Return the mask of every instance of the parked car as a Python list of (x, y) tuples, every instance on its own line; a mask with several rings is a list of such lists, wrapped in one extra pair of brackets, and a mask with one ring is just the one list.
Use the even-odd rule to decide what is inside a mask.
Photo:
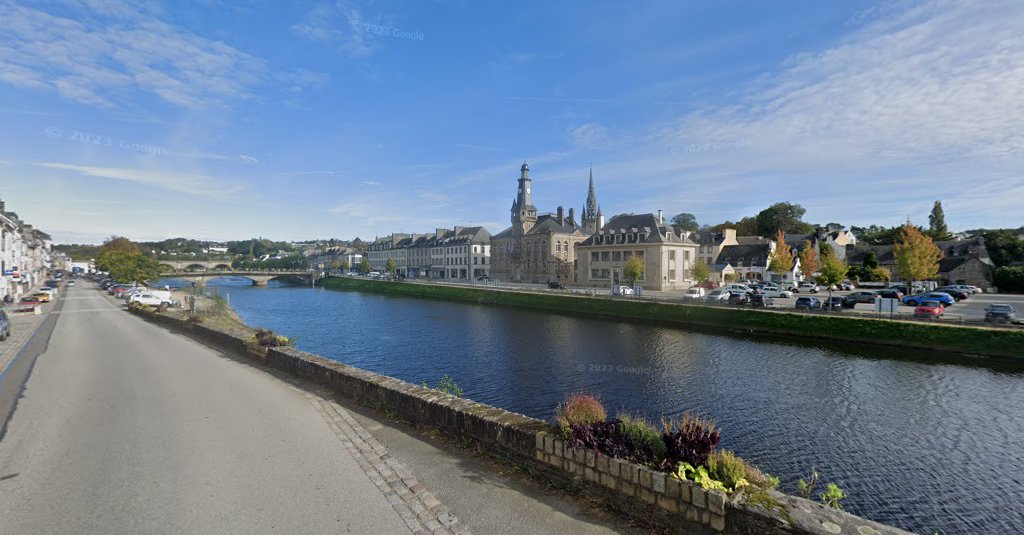
[(160, 306), (162, 304), (170, 304), (170, 301), (165, 299), (160, 296), (150, 293), (141, 293), (132, 296), (129, 300), (129, 303), (138, 303), (144, 305), (156, 307)]
[(844, 291), (851, 291), (855, 289), (856, 288), (854, 284), (850, 281), (848, 280), (844, 280), (840, 285), (840, 289)]
[(979, 293), (980, 289), (978, 287), (960, 284), (951, 284), (936, 289), (935, 291), (945, 291), (945, 289), (950, 289), (955, 290), (966, 293), (972, 295)]
[(69, 287), (73, 287), (76, 286), (76, 281), (72, 279), (67, 282), (67, 286)]
[(732, 283), (723, 287), (722, 289), (731, 293), (736, 292), (750, 293), (754, 290), (745, 284)]
[(835, 311), (836, 310), (840, 310), (843, 308), (851, 308), (846, 306), (844, 301), (844, 297), (840, 296), (835, 296), (825, 299), (822, 303), (822, 309)]
[(745, 305), (749, 303), (749, 297), (747, 293), (742, 291), (738, 291), (734, 292), (730, 292), (728, 299), (728, 304), (733, 305)]
[(907, 305), (916, 306), (925, 302), (934, 301), (940, 302), (945, 306), (949, 306), (955, 304), (955, 299), (947, 293), (937, 292), (929, 292), (916, 295), (912, 295), (904, 298), (902, 302)]
[(556, 281), (549, 281), (548, 284), (548, 288), (551, 289), (565, 289), (565, 285), (560, 282)]
[(957, 286), (946, 286), (935, 289), (937, 290), (934, 291), (946, 293), (952, 296), (958, 302), (969, 297), (972, 293), (970, 291), (964, 290)]
[(754, 293), (749, 296), (749, 301), (752, 307), (757, 308), (761, 308), (773, 305), (773, 300), (764, 293)]
[(766, 297), (774, 297), (789, 298), (793, 297), (793, 292), (788, 290), (784, 290), (775, 286), (770, 287), (766, 287), (762, 289), (762, 291)]
[(886, 289), (882, 289), (875, 292), (880, 298), (891, 299), (896, 299), (902, 301), (904, 294), (897, 290), (892, 288), (888, 288)]
[(848, 298), (854, 299), (856, 303), (874, 303), (878, 295), (876, 292), (866, 291), (857, 291), (847, 295)]
[(727, 291), (718, 289), (712, 291), (705, 297), (705, 301), (712, 303), (719, 303), (724, 302), (728, 300), (731, 294)]
[(50, 302), (52, 299), (51, 294), (47, 292), (39, 291), (32, 294), (31, 295), (36, 298), (43, 303)]
[(937, 318), (942, 317), (945, 309), (944, 305), (938, 301), (926, 301), (915, 307), (914, 316), (920, 318), (936, 319)]
[(819, 289), (815, 283), (807, 281), (803, 281), (798, 283), (796, 287), (796, 293), (801, 293), (805, 292), (812, 293), (818, 293)]
[(1009, 304), (996, 303), (988, 306), (985, 310), (985, 321), (993, 323), (1010, 322), (1016, 322), (1017, 319), (1016, 312), (1013, 306)]
[(10, 320), (6, 312), (0, 309), (0, 341), (6, 340), (10, 335), (11, 332), (10, 327), (11, 327)]
[(855, 308), (857, 303), (857, 299), (851, 295), (841, 296), (841, 307), (850, 309)]
[(31, 296), (26, 296), (21, 298), (18, 302), (19, 306), (37, 306), (43, 304), (37, 297)]
[(802, 297), (798, 297), (795, 303), (795, 308), (798, 310), (820, 310), (822, 307), (822, 303), (820, 299), (813, 297), (804, 296)]
[(691, 287), (681, 296), (685, 300), (700, 300), (704, 299), (706, 294), (704, 289), (700, 287)]
[(476, 281), (485, 282), (491, 281), (490, 280), (489, 276), (485, 275), (484, 275), (477, 277)]

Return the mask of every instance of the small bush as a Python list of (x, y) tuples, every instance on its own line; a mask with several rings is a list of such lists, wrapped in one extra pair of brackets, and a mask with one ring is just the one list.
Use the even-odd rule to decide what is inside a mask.
[(641, 417), (630, 415), (626, 413), (619, 413), (617, 417), (623, 434), (637, 452), (634, 459), (638, 462), (648, 463), (663, 458), (666, 450), (660, 432), (651, 424)]
[(746, 478), (747, 466), (743, 459), (737, 456), (731, 451), (725, 449), (713, 452), (709, 455), (707, 467), (709, 475), (716, 480), (721, 481), (727, 490), (736, 491), (750, 483)]
[(666, 448), (665, 457), (661, 467), (663, 471), (674, 472), (678, 469), (679, 463), (686, 463), (695, 467), (706, 466), (708, 458), (720, 441), (721, 437), (719, 430), (715, 428), (714, 421), (686, 413), (681, 420), (662, 421), (664, 431), (662, 438)]
[(572, 448), (586, 448), (611, 457), (627, 459), (629, 453), (624, 440), (619, 423), (615, 421), (598, 421), (586, 423), (572, 423), (569, 427), (566, 445)]
[(556, 420), (563, 432), (564, 436), (568, 437), (572, 424), (590, 424), (606, 421), (606, 412), (600, 401), (594, 396), (583, 393), (572, 394), (563, 404), (558, 407), (556, 414)]
[[(464, 392), (449, 374), (444, 374), (434, 389), (441, 392), (458, 397), (463, 397)], [(425, 382), (423, 386), (427, 386)]]
[(844, 509), (839, 502), (848, 496), (834, 483), (828, 483), (826, 492), (822, 493), (820, 496), (822, 503), (829, 507), (840, 510)]
[(778, 487), (780, 483), (779, 477), (772, 476), (745, 462), (745, 478), (750, 484), (764, 490), (774, 489)]
[(272, 330), (266, 329), (257, 329), (254, 336), (258, 345), (265, 347), (283, 347), (289, 345), (289, 338), (275, 334)]

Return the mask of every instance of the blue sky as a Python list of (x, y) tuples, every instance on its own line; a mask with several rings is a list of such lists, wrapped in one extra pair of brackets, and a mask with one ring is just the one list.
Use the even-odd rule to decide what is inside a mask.
[(83, 0), (0, 3), (0, 197), (18, 214), (63, 242), (96, 242), (114, 233), (144, 240), (183, 236), (206, 239), (362, 237), (470, 224), (505, 229), (521, 163), (528, 160), (540, 211), (583, 205), (591, 162), (603, 212), (692, 212), (702, 224), (740, 219), (780, 200), (801, 203), (811, 222), (855, 225), (925, 223), (933, 200), (942, 199), (951, 229), (1024, 225), (1024, 7), (1017, 1), (807, 2), (499, 2), (451, 1), (383, 2), (154, 2)]

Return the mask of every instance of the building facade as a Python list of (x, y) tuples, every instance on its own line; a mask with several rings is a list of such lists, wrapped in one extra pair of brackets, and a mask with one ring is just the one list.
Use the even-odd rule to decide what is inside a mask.
[(577, 248), (579, 283), (590, 286), (608, 286), (625, 282), (622, 275), (623, 264), (632, 257), (640, 257), (645, 263), (644, 274), (636, 283), (648, 290), (682, 290), (696, 284), (691, 275), (691, 267), (698, 257), (698, 245), (685, 237), (677, 234), (671, 225), (664, 222), (663, 213), (656, 214), (624, 215), (616, 216), (581, 243)]
[(16, 213), (6, 211), (5, 203), (0, 200), (0, 298), (10, 295), (14, 300), (27, 293), (35, 286), (43, 282), (50, 268), (52, 239), (49, 234), (34, 228), (20, 219)]
[[(576, 281), (576, 247), (592, 233), (586, 227), (576, 222), (573, 208), (566, 214), (561, 206), (553, 213), (539, 214), (532, 200), (532, 182), (526, 162), (521, 167), (517, 195), (511, 206), (511, 226), (491, 238), (491, 256), (493, 260), (490, 271), (491, 277), (497, 280), (538, 283), (554, 281), (571, 283)], [(594, 195), (593, 180), (591, 171), (591, 184), (585, 209), (595, 225), (602, 217)]]

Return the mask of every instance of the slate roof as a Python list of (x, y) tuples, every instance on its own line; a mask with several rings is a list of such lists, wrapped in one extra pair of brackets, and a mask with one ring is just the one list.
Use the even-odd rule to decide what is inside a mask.
[[(584, 234), (588, 233), (587, 229), (576, 224), (566, 216), (563, 219), (563, 223), (559, 223), (556, 214), (547, 213), (539, 215), (535, 224), (526, 234), (526, 236), (548, 234), (548, 233), (571, 234), (577, 230)], [(512, 233), (513, 227), (510, 226), (504, 230), (492, 236), (492, 238), (507, 238), (512, 237)]]
[(633, 234), (637, 235), (636, 241), (628, 241), (628, 243), (673, 243), (697, 245), (686, 237), (677, 235), (671, 225), (666, 223), (660, 223), (655, 215), (650, 213), (635, 215), (619, 215), (614, 217), (596, 233), (582, 242), (581, 246), (599, 245), (601, 237), (608, 235), (625, 235), (631, 238)]
[(769, 242), (765, 242), (760, 244), (751, 244), (729, 245), (722, 248), (716, 260), (716, 266), (721, 265), (730, 264), (734, 266), (746, 266), (750, 267), (767, 265), (771, 248)]

